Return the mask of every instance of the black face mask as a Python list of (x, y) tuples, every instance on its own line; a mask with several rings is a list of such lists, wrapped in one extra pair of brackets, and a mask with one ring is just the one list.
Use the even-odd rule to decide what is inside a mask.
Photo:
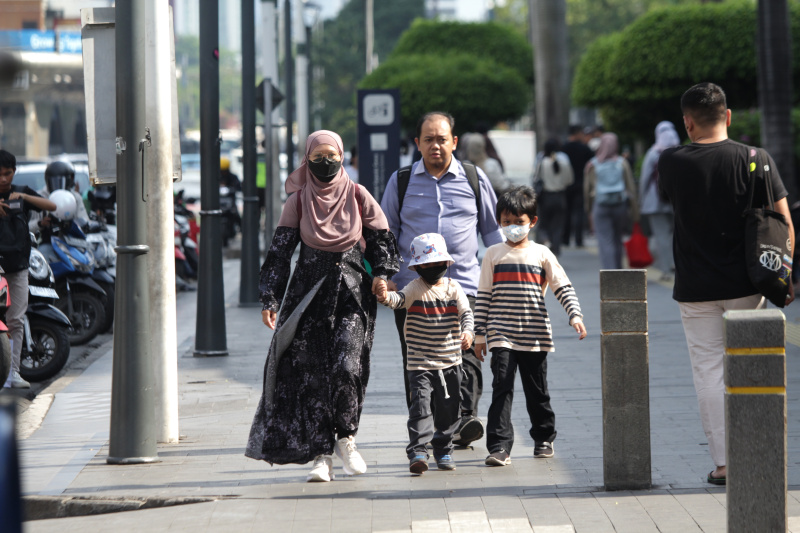
[(448, 267), (446, 264), (444, 265), (436, 266), (427, 268), (423, 268), (417, 267), (417, 271), (422, 279), (431, 285), (436, 284), (444, 275)]
[(326, 183), (330, 182), (338, 173), (342, 166), (342, 162), (327, 158), (323, 158), (320, 162), (316, 162), (309, 160), (307, 164), (310, 171), (319, 181)]

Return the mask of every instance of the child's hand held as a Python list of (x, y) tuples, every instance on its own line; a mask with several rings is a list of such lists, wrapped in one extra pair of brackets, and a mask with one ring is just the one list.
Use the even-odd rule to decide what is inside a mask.
[(583, 340), (587, 335), (588, 334), (586, 329), (585, 326), (582, 321), (578, 319), (573, 324), (573, 326), (575, 330), (579, 335), (579, 340)]

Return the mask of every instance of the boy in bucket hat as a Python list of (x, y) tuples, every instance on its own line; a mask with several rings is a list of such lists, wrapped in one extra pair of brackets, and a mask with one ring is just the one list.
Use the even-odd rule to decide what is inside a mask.
[(411, 257), (408, 268), (418, 273), (419, 277), (398, 292), (387, 290), (386, 282), (380, 279), (376, 292), (378, 301), (392, 309), (405, 308), (407, 312), (404, 332), (408, 350), (407, 367), (412, 400), (409, 409), (408, 427), (410, 442), (406, 449), (412, 474), (421, 474), (428, 469), (426, 443), (431, 442), (438, 470), (455, 470), (455, 464), (451, 456), (454, 447), (453, 438), (460, 421), (461, 350), (469, 348), (473, 340), (473, 315), (466, 295), (458, 282), (444, 275), (454, 259), (448, 254), (444, 237), (436, 233), (426, 233), (415, 237), (410, 247)]

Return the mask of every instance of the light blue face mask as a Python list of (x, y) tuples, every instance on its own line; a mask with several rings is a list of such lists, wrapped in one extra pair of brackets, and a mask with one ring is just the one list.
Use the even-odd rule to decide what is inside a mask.
[(529, 233), (530, 229), (530, 225), (510, 225), (502, 227), (503, 233), (508, 240), (516, 243), (526, 239)]

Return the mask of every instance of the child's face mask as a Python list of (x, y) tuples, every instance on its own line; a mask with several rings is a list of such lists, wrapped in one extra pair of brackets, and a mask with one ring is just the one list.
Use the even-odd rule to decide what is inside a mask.
[(429, 284), (432, 285), (436, 284), (444, 275), (448, 267), (446, 263), (442, 265), (427, 268), (423, 268), (417, 267), (417, 271), (422, 278)]
[(502, 229), (503, 233), (508, 240), (515, 243), (527, 238), (530, 230), (530, 225), (509, 225), (507, 226), (503, 226)]

